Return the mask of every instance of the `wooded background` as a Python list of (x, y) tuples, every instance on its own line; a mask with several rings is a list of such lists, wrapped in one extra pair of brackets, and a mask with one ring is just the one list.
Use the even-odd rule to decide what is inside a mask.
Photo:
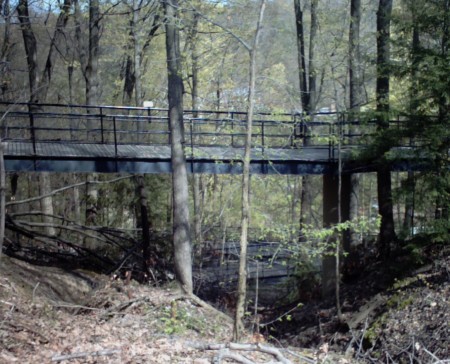
[[(73, 0), (55, 1), (1, 0), (0, 101), (33, 103), (31, 110), (41, 103), (141, 106), (146, 100), (161, 108), (171, 108), (167, 65), (172, 58), (167, 56), (170, 45), (176, 46), (178, 69), (175, 74), (182, 88), (182, 108), (197, 110), (247, 110), (252, 99), (255, 112), (289, 112), (302, 114), (308, 120), (314, 120), (316, 112), (341, 112), (353, 120), (376, 120), (378, 132), (368, 142), (367, 162), (378, 162), (377, 173), (352, 174), (351, 225), (346, 226), (352, 237), (346, 251), (354, 254), (359, 265), (369, 255), (387, 258), (395, 251), (409, 249), (412, 254), (420, 243), (415, 237), (426, 233), (429, 241), (448, 243), (450, 189), (448, 171), (450, 78), (449, 73), (449, 0), (382, 0), (378, 1), (350, 0), (267, 0), (261, 28), (257, 28), (261, 1), (202, 1), (125, 1)], [(66, 255), (94, 256), (112, 272), (133, 258), (147, 275), (170, 270), (173, 194), (169, 175), (125, 176), (35, 173), (8, 173), (6, 187), (6, 254), (47, 260), (57, 253), (59, 260)], [(251, 178), (248, 240), (282, 242), (298, 258), (298, 274), (317, 270), (321, 243), (330, 241), (322, 226), (322, 190), (320, 176), (255, 176)], [(211, 247), (223, 241), (237, 240), (241, 233), (242, 176), (196, 175), (189, 177), (189, 211), (194, 260)], [(412, 159), (427, 156), (428, 167), (422, 170), (391, 173), (385, 156), (398, 138), (408, 140), (417, 147)], [(401, 132), (388, 127), (388, 121), (401, 117), (408, 122)], [(253, 87), (249, 79), (252, 69), (255, 73), (254, 95), (249, 98)], [(179, 37), (168, 39), (169, 25)], [(260, 33), (259, 42), (252, 43), (257, 29)], [(255, 62), (251, 63), (252, 50), (256, 52)], [(144, 254), (143, 263), (137, 258)]]

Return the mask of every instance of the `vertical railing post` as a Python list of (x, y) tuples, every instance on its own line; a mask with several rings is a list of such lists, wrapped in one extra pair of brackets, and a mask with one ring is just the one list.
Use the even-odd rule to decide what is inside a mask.
[(117, 117), (113, 116), (113, 125), (114, 141), (115, 155), (116, 159), (118, 155), (117, 135), (116, 122), (116, 118)]
[(33, 153), (35, 156), (36, 152), (36, 137), (35, 133), (34, 116), (33, 106), (29, 103), (28, 104), (29, 119), (30, 125), (30, 135), (33, 148)]
[(265, 133), (264, 120), (262, 120), (261, 123), (261, 136), (262, 150), (262, 154), (264, 157), (265, 143)]
[(103, 113), (103, 109), (104, 108), (100, 107), (100, 115), (101, 131), (101, 143), (104, 144), (104, 128)]
[(189, 122), (190, 132), (190, 136), (191, 154), (191, 173), (194, 173), (194, 134), (193, 136), (194, 131), (193, 120), (195, 118), (190, 118), (190, 124)]
[[(171, 145), (171, 133), (172, 133), (170, 125), (170, 111), (168, 108), (167, 113), (167, 121), (168, 139), (167, 144), (170, 145)], [(184, 114), (183, 116), (183, 121), (184, 119)]]
[(234, 114), (235, 113), (231, 112), (231, 146), (234, 147)]
[(329, 125), (329, 160), (335, 159), (334, 158), (334, 127), (335, 121), (332, 121)]
[[(149, 107), (147, 110), (148, 122), (149, 125), (152, 121), (152, 111)], [(145, 139), (149, 142), (147, 143), (151, 143), (151, 134), (149, 129), (147, 128), (146, 134), (149, 136), (146, 138)], [(144, 143), (145, 145), (145, 142)]]

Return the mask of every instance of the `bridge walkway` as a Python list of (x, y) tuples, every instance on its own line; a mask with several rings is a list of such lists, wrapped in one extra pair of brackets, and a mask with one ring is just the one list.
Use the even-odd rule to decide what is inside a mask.
[[(129, 173), (167, 173), (171, 171), (170, 154), (170, 134), (167, 109), (102, 106), (57, 105), (53, 104), (40, 105), (0, 103), (1, 124), (0, 129), (2, 141), (7, 143), (5, 150), (5, 163), (7, 171), (29, 171)], [(362, 146), (377, 128), (375, 122), (369, 122), (357, 133), (350, 132), (358, 122), (348, 122), (342, 114), (328, 113), (315, 115), (313, 120), (294, 114), (256, 113), (253, 123), (253, 143), (251, 163), (251, 172), (265, 174), (326, 174), (334, 172), (339, 154), (347, 163), (353, 162), (354, 151)], [(228, 111), (185, 111), (184, 118), (186, 159), (189, 173), (241, 173), (246, 127), (246, 114), (242, 112)], [(370, 166), (359, 165), (360, 171), (370, 170)], [(342, 144), (337, 144), (338, 135)]]

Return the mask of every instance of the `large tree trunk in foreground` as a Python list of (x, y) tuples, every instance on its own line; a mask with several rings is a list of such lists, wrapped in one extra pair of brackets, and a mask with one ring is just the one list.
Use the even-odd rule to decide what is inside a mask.
[[(349, 45), (349, 62), (348, 66), (349, 82), (349, 106), (350, 112), (349, 121), (358, 121), (361, 103), (362, 87), (361, 68), (360, 45), (361, 2), (361, 0), (351, 0), (350, 5)], [(349, 254), (344, 257), (344, 271), (351, 275), (353, 266), (356, 266), (356, 260), (360, 258), (355, 254), (356, 246), (360, 244), (359, 235), (354, 228), (350, 228), (347, 235), (345, 234), (343, 241), (344, 252)], [(360, 174), (354, 173), (350, 175), (349, 208), (349, 217), (350, 221), (355, 221), (359, 215), (359, 196)], [(358, 134), (359, 131), (357, 126), (351, 125), (349, 129), (350, 134)]]
[(4, 160), (4, 149), (6, 144), (0, 140), (0, 261), (1, 259), (2, 251), (5, 234), (5, 225), (6, 209), (5, 205), (6, 185), (6, 174)]
[[(389, 127), (389, 110), (390, 112), (389, 99), (390, 86), (389, 79), (390, 45), (390, 25), (392, 10), (392, 0), (380, 0), (377, 15), (377, 75), (376, 86), (377, 118), (378, 128), (383, 131)], [(381, 161), (377, 173), (378, 195), (379, 213), (381, 217), (381, 223), (379, 239), (380, 249), (381, 256), (385, 258), (389, 256), (391, 243), (396, 240), (396, 236), (394, 226), (393, 210), (392, 191), (391, 175), (389, 167)]]
[[(359, 113), (362, 100), (362, 85), (361, 68), (360, 45), (360, 33), (361, 11), (361, 0), (351, 0), (349, 39), (349, 80), (350, 88), (349, 92), (350, 96), (350, 105), (351, 119), (354, 120)], [(350, 207), (350, 220), (357, 218), (359, 205), (358, 197), (359, 183), (359, 174), (352, 174), (351, 178)], [(358, 240), (354, 231), (350, 231), (350, 245), (354, 246), (358, 244)], [(358, 127), (352, 126), (350, 130), (351, 133), (358, 133)]]
[(192, 293), (193, 288), (192, 277), (192, 266), (190, 232), (189, 207), (188, 184), (186, 164), (184, 150), (183, 101), (183, 82), (181, 76), (181, 57), (179, 41), (179, 30), (177, 27), (177, 20), (178, 16), (177, 12), (178, 4), (177, 0), (168, 0), (163, 2), (165, 11), (166, 21), (166, 42), (168, 77), (169, 116), (171, 148), (173, 195), (173, 241), (175, 270), (177, 278), (183, 289), (187, 293)]
[[(300, 0), (294, 0), (294, 6), (296, 22), (297, 42), (297, 50), (300, 96), (303, 114), (304, 114), (312, 120), (316, 102), (316, 82), (315, 59), (315, 43), (318, 26), (317, 15), (317, 0), (311, 0), (310, 13), (311, 22), (309, 34), (309, 53), (308, 62), (306, 62), (307, 57), (305, 47), (305, 34), (302, 5)], [(301, 206), (300, 219), (300, 229), (304, 228), (312, 223), (312, 204), (313, 198), (312, 194), (313, 186), (313, 176), (302, 176)], [(310, 142), (307, 131), (303, 143), (304, 146), (308, 146)]]
[[(29, 101), (34, 104), (41, 102), (45, 102), (46, 91), (43, 93), (40, 88), (44, 87), (40, 82), (39, 74), (38, 53), (37, 40), (31, 25), (29, 10), (29, 4), (27, 0), (20, 0), (17, 10), (18, 12), (21, 29), (27, 60), (29, 84), (29, 90), (30, 94)], [(47, 63), (44, 74), (49, 82), (52, 70), (51, 63), (53, 58), (52, 55), (55, 44), (54, 42), (58, 39), (58, 33), (65, 24), (60, 18), (57, 24), (58, 29), (55, 30), (55, 34), (49, 52), (47, 59)], [(46, 216), (43, 221), (49, 224), (52, 222), (53, 208), (53, 200), (51, 196), (41, 199), (41, 210)], [(40, 193), (46, 195), (51, 191), (50, 176), (48, 172), (41, 172), (39, 180), (39, 185)], [(54, 229), (49, 225), (46, 229), (47, 234), (51, 236), (56, 234)], [(36, 105), (30, 105), (29, 110), (32, 114), (37, 107)], [(45, 85), (46, 90), (49, 86)]]

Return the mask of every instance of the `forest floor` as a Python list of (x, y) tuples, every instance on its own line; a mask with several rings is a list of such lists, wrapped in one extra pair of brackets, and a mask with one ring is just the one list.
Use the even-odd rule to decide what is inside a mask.
[[(35, 266), (3, 255), (0, 267), (0, 363), (188, 363), (203, 364), (217, 362), (266, 363), (275, 360), (296, 363), (345, 363), (368, 362), (391, 363), (450, 363), (449, 334), (450, 260), (448, 254), (441, 254), (438, 259), (388, 286), (379, 287), (380, 277), (371, 277), (343, 286), (342, 303), (344, 324), (338, 320), (332, 302), (311, 302), (300, 306), (271, 327), (272, 334), (261, 329), (261, 334), (247, 334), (242, 347), (231, 344), (232, 320), (196, 298), (183, 296), (175, 286), (154, 287), (83, 271), (67, 271), (60, 268)], [(274, 347), (281, 349), (278, 353), (271, 353)]]
[(286, 344), (303, 347), (315, 347), (326, 343), (330, 351), (344, 353), (356, 360), (369, 363), (430, 363), (437, 364), (450, 363), (450, 248), (444, 245), (430, 246), (420, 253), (421, 264), (411, 262), (411, 256), (400, 255), (389, 262), (389, 267), (377, 262), (361, 267), (357, 279), (341, 285), (341, 301), (342, 313), (339, 320), (335, 298), (328, 300), (311, 300), (290, 313), (290, 319), (275, 323), (271, 330), (282, 334), (278, 335), (281, 345)]

